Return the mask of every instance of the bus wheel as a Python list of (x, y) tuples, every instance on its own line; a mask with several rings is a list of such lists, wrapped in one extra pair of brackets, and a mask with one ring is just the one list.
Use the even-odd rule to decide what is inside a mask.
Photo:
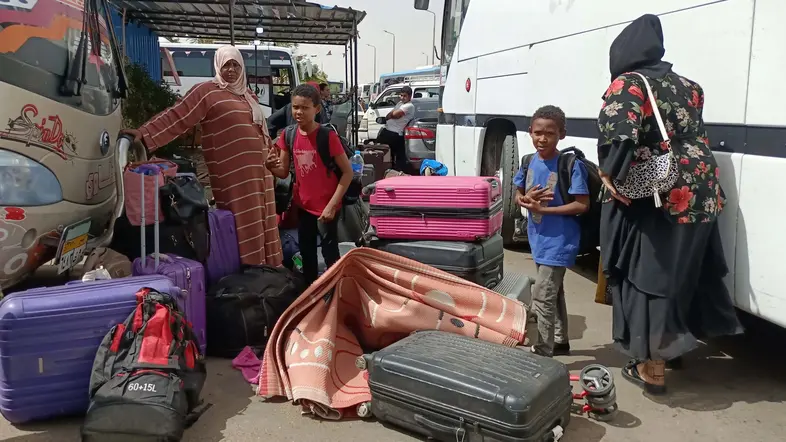
[(510, 130), (506, 127), (496, 127), (489, 130), (484, 148), (481, 170), (481, 175), (486, 176), (496, 175), (501, 181), (503, 192), (503, 219), (502, 234), (504, 245), (509, 246), (516, 244), (520, 241), (520, 234), (516, 234), (516, 226), (521, 216), (521, 210), (515, 203), (516, 187), (513, 183), (513, 179), (519, 167), (519, 157), (515, 129)]
[(503, 218), (502, 235), (505, 246), (510, 246), (518, 243), (517, 239), (523, 235), (526, 235), (526, 230), (522, 233), (516, 234), (516, 227), (517, 223), (521, 217), (521, 209), (516, 203), (516, 196), (517, 188), (513, 181), (513, 179), (519, 168), (519, 157), (516, 134), (507, 135), (503, 143), (501, 159), (501, 165), (498, 175), (502, 181), (503, 193)]

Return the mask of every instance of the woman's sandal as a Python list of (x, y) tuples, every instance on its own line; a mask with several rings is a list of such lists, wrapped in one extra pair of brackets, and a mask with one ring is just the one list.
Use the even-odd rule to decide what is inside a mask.
[(643, 389), (646, 392), (652, 395), (661, 395), (666, 393), (666, 385), (658, 385), (650, 383), (644, 380), (640, 374), (638, 368), (639, 361), (632, 360), (621, 369), (622, 377)]

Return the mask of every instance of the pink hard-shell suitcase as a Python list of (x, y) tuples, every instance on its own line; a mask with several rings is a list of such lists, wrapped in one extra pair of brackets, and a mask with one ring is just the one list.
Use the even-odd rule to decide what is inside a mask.
[[(154, 193), (154, 254), (146, 255), (146, 241), (145, 230), (146, 220), (144, 200), (143, 196), (141, 216), (141, 257), (134, 260), (131, 273), (136, 276), (160, 274), (166, 276), (184, 291), (183, 305), (186, 318), (192, 325), (193, 331), (197, 337), (201, 353), (206, 354), (207, 339), (206, 334), (207, 323), (206, 312), (206, 274), (204, 266), (200, 262), (174, 255), (159, 254), (159, 230), (158, 193)], [(156, 185), (159, 177), (155, 177)]]
[(377, 237), (385, 239), (438, 240), (451, 241), (477, 241), (491, 237), (501, 229), (503, 216), (501, 182), (494, 177), (426, 176), (399, 176), (380, 180), (373, 186), (370, 198), (370, 223)]

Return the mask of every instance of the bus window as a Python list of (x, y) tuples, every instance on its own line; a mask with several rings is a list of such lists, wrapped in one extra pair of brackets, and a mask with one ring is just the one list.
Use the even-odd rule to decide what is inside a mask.
[(449, 65), (457, 45), (460, 31), (470, 0), (449, 0), (445, 7), (445, 13), (442, 40), (443, 55), (441, 63), (444, 65)]
[[(171, 53), (180, 77), (197, 77), (210, 78), (215, 76), (213, 68), (213, 60), (215, 55), (215, 51), (201, 51), (197, 50), (189, 51), (176, 50)], [(171, 73), (164, 70), (164, 76), (172, 76)]]
[[(117, 70), (119, 61), (115, 59), (110, 46), (110, 36), (105, 18), (104, 3), (98, 2), (95, 10), (86, 16), (81, 2), (72, 2), (67, 4), (56, 3), (69, 17), (70, 23), (59, 33), (51, 31), (46, 25), (30, 25), (40, 19), (39, 12), (25, 12), (30, 8), (24, 7), (21, 11), (0, 7), (0, 82), (7, 83), (93, 114), (102, 115), (111, 114), (120, 102), (111, 95), (118, 86)], [(88, 53), (81, 96), (64, 95), (60, 88), (64, 84), (71, 63), (75, 60), (84, 27), (89, 31), (84, 36)], [(10, 35), (17, 35), (17, 38), (5, 37), (5, 31)], [(24, 32), (13, 33), (21, 28)]]

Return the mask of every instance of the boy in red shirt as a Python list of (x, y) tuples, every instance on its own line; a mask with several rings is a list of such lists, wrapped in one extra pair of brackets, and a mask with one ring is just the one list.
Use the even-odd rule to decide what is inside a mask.
[[(266, 164), (271, 173), (280, 178), (285, 178), (289, 175), (290, 163), (290, 155), (294, 155), (295, 181), (293, 196), (293, 203), (298, 209), (299, 224), (298, 229), (299, 243), (304, 275), (309, 284), (315, 281), (318, 275), (317, 240), (319, 233), (319, 222), (325, 226), (321, 243), (323, 257), (328, 267), (334, 264), (340, 257), (338, 245), (336, 215), (340, 209), (343, 197), (352, 180), (353, 172), (348, 158), (337, 134), (316, 122), (315, 117), (321, 110), (321, 97), (319, 91), (310, 85), (305, 84), (297, 86), (292, 94), (292, 114), (297, 124), (291, 153), (282, 134), (279, 138), (277, 145), (279, 152), (272, 148)], [(319, 131), (327, 131), (330, 157), (342, 174), (340, 181), (332, 169), (322, 161), (318, 152), (317, 140)]]

